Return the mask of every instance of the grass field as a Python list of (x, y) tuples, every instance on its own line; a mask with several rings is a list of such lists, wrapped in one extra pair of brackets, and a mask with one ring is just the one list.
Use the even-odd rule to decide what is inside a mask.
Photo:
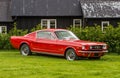
[(23, 56), (19, 54), (19, 51), (0, 51), (0, 78), (120, 78), (120, 56), (113, 54), (106, 55), (99, 60), (91, 60), (85, 59), (74, 61), (68, 61), (65, 59), (61, 57), (48, 56), (44, 55), (38, 55), (34, 54), (31, 56)]

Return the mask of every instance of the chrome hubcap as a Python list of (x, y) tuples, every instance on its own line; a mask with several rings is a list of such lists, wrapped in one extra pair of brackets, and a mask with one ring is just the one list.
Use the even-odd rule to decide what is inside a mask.
[(28, 55), (29, 51), (29, 50), (28, 46), (24, 45), (21, 49), (22, 55)]
[(72, 51), (68, 51), (66, 55), (68, 61), (69, 60), (75, 60), (75, 56), (76, 57), (74, 52)]

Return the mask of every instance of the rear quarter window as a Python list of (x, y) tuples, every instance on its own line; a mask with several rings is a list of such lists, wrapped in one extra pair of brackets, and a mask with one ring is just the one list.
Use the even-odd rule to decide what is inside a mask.
[(26, 37), (32, 38), (36, 38), (36, 36), (35, 31), (34, 33), (31, 33), (24, 36)]

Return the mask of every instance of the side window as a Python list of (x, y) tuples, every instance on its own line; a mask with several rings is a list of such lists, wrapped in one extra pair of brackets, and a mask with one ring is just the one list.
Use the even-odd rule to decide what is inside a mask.
[(52, 40), (55, 39), (55, 38), (51, 32), (44, 31), (40, 31), (38, 32), (37, 33), (37, 38), (48, 39)]
[(7, 26), (0, 26), (0, 33), (5, 34), (7, 33)]
[(102, 21), (101, 25), (102, 23), (101, 28), (104, 33), (105, 29), (109, 26), (109, 21)]
[(81, 19), (73, 19), (73, 25), (74, 27), (78, 27), (81, 28), (82, 22), (81, 24)]

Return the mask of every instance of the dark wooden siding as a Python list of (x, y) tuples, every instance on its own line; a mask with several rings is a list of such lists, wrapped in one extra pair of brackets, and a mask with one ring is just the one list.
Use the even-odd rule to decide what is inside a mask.
[(115, 27), (119, 26), (118, 25), (119, 22), (120, 24), (120, 19), (118, 18), (88, 18), (86, 19), (85, 20), (85, 26), (91, 26), (100, 25), (101, 27), (101, 22), (104, 21), (109, 21), (109, 23)]
[(82, 17), (58, 17), (57, 20), (57, 24), (58, 28), (62, 28), (66, 29), (66, 28), (71, 26), (72, 24), (73, 26), (73, 19), (82, 19)]
[(71, 25), (73, 25), (73, 19), (82, 19), (82, 17), (16, 17), (17, 28), (22, 29), (28, 29), (29, 30), (37, 25), (41, 23), (41, 19), (56, 19), (57, 21), (57, 28), (66, 28), (70, 26)]
[[(26, 29), (30, 30), (31, 29), (37, 25), (41, 23), (41, 19), (56, 19), (57, 21), (57, 28), (64, 28), (65, 29), (71, 25), (73, 25), (73, 19), (82, 19), (82, 17), (64, 17), (60, 16), (62, 17), (58, 16), (60, 17), (19, 17), (15, 18), (17, 23), (17, 28), (20, 29)], [(101, 22), (104, 21), (109, 21), (111, 25), (114, 25), (112, 26), (117, 27), (119, 22), (120, 22), (120, 19), (118, 18), (88, 18), (84, 19), (84, 24), (81, 25), (87, 26), (91, 26), (100, 25), (101, 27)], [(9, 26), (8, 29), (10, 29)]]
[(0, 26), (7, 26), (7, 31), (8, 33), (10, 29), (11, 30), (12, 27), (13, 29), (13, 23), (11, 22), (0, 22)]

